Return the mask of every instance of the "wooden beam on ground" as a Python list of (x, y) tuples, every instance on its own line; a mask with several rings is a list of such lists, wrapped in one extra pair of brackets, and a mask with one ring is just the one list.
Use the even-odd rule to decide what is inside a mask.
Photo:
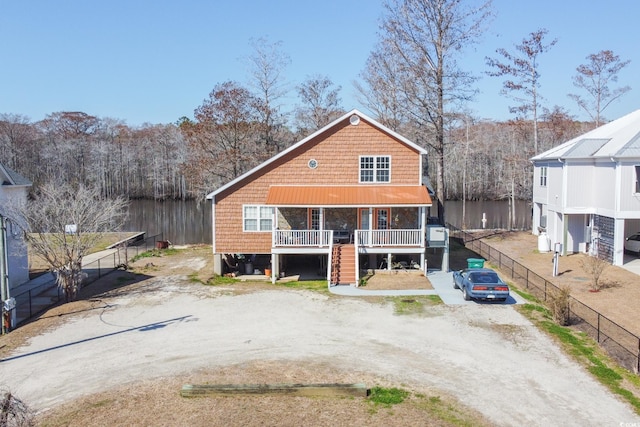
[(214, 385), (195, 385), (187, 384), (182, 387), (180, 394), (184, 397), (217, 396), (226, 395), (252, 395), (275, 394), (294, 396), (313, 397), (366, 397), (368, 393), (367, 387), (363, 384), (240, 384), (236, 385), (232, 384)]

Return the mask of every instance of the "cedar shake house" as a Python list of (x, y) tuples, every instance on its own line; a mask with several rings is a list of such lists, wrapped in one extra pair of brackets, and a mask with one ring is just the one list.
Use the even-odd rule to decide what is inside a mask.
[[(329, 281), (330, 285), (357, 285), (362, 273), (370, 269), (408, 268), (426, 270), (427, 234), (435, 235), (435, 240), (444, 239), (445, 231), (427, 233), (428, 212), (433, 202), (422, 177), (427, 151), (358, 111), (353, 110), (316, 132), (206, 196), (212, 203), (212, 238), (215, 274), (223, 274), (237, 268), (241, 274), (266, 273), (274, 283), (282, 275), (300, 274), (305, 269)], [(435, 246), (445, 246), (441, 240)]]

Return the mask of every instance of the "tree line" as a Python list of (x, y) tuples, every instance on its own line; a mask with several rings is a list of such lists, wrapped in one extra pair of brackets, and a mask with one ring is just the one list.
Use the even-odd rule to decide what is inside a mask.
[[(10, 114), (0, 115), (0, 162), (30, 179), (38, 186), (48, 182), (81, 183), (99, 188), (101, 194), (111, 197), (166, 199), (184, 199), (197, 198), (249, 170), (279, 151), (298, 141), (302, 135), (285, 127), (278, 129), (273, 147), (260, 137), (260, 122), (244, 122), (240, 113), (224, 118), (225, 125), (216, 127), (213, 120), (199, 116), (214, 113), (203, 107), (196, 121), (184, 120), (175, 124), (145, 125), (131, 128), (119, 120), (98, 118), (82, 112), (61, 112), (49, 114), (45, 120), (32, 123), (22, 116)], [(444, 158), (448, 165), (445, 176), (446, 199), (493, 200), (506, 198), (511, 193), (510, 182), (516, 184), (516, 198), (525, 199), (531, 196), (532, 176), (528, 158), (532, 153), (521, 148), (531, 137), (530, 123), (524, 119), (502, 122), (483, 120), (464, 115), (457, 117), (457, 121), (445, 131)], [(544, 115), (540, 123), (542, 149), (550, 148), (593, 127), (592, 122), (578, 122), (561, 110)], [(406, 123), (402, 131), (412, 135), (419, 131)], [(434, 169), (434, 155), (429, 155), (429, 169)]]
[[(612, 87), (620, 71), (628, 64), (608, 49), (587, 56), (587, 63), (577, 66), (573, 82), (579, 93), (567, 94), (592, 120), (580, 123), (562, 106), (544, 107), (538, 69), (545, 53), (557, 43), (544, 28), (531, 32), (512, 48), (497, 48), (494, 57), (486, 57), (486, 75), (503, 79), (503, 94), (513, 100), (511, 120), (500, 122), (476, 117), (465, 108), (475, 95), (474, 83), (480, 77), (459, 67), (459, 57), (481, 37), (494, 14), (490, 0), (480, 4), (455, 0), (387, 0), (377, 43), (355, 85), (360, 103), (378, 121), (429, 150), (426, 174), (431, 178), (438, 202), (453, 199), (529, 199), (532, 191), (532, 167), (527, 159), (603, 123), (605, 108), (631, 89), (627, 87)], [(312, 75), (294, 88), (298, 103), (288, 109), (284, 107), (293, 87), (283, 76), (290, 61), (280, 44), (260, 39), (252, 41), (253, 53), (246, 59), (250, 77), (246, 83), (231, 81), (218, 83), (189, 117), (182, 117), (174, 123), (130, 126), (120, 119), (97, 117), (85, 112), (56, 111), (37, 122), (18, 114), (0, 114), (0, 161), (40, 185), (52, 181), (96, 187), (106, 197), (173, 199), (198, 198), (247, 171), (345, 113), (340, 97), (341, 86), (335, 86), (328, 76)]]

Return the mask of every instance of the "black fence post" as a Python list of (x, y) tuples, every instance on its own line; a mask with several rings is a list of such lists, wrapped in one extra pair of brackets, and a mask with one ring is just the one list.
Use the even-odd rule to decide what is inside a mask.
[(600, 343), (600, 314), (598, 311), (597, 316), (597, 342)]

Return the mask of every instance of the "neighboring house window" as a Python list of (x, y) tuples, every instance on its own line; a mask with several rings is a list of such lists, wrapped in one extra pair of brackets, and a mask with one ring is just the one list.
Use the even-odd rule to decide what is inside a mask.
[(637, 165), (634, 167), (635, 171), (635, 193), (640, 193), (640, 166)]
[(389, 156), (360, 156), (360, 182), (366, 183), (367, 182), (390, 182), (390, 163), (391, 161)]
[(545, 187), (547, 186), (547, 167), (545, 166), (540, 168), (540, 186)]
[(254, 205), (245, 205), (243, 213), (243, 223), (244, 231), (272, 231), (273, 215), (273, 207)]

